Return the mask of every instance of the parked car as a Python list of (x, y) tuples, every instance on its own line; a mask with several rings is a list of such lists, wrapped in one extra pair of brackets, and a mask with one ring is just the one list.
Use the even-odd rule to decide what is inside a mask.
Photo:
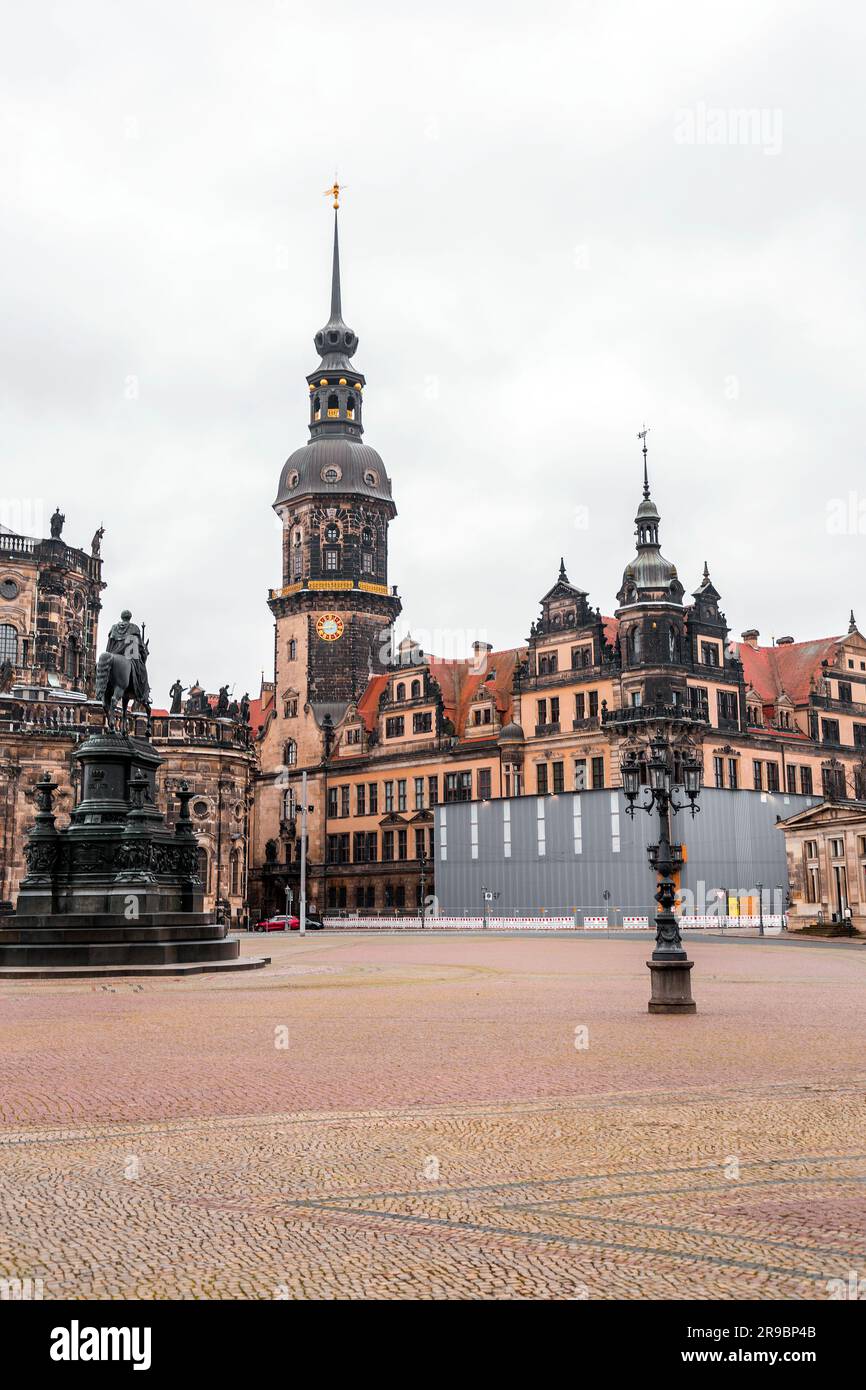
[(254, 930), (258, 932), (282, 931), (298, 929), (300, 924), (298, 918), (294, 916), (276, 915), (259, 921), (255, 925)]
[[(276, 915), (255, 923), (254, 930), (259, 932), (280, 931), (300, 931), (300, 918), (295, 915)], [(320, 919), (307, 915), (305, 924), (306, 929), (315, 930), (323, 929), (324, 925)]]

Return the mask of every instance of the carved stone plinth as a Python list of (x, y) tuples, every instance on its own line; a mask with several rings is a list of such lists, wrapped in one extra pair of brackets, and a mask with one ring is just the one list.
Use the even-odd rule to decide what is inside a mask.
[(0, 926), (0, 976), (127, 975), (255, 968), (269, 963), (267, 958), (240, 959), (240, 941), (203, 912), (203, 888), (198, 877), (196, 841), (187, 807), (193, 792), (184, 783), (178, 792), (180, 815), (172, 832), (155, 804), (155, 775), (161, 759), (150, 741), (108, 731), (89, 738), (73, 755), (81, 764), (83, 797), (66, 828), (56, 829), (51, 801), (56, 786), (47, 775), (37, 784), (39, 810), (26, 847), (28, 873), (21, 885), (16, 914), (4, 917)]

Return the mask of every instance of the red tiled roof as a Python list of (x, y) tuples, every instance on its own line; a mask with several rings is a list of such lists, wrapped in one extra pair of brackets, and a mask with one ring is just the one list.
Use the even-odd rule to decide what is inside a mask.
[(748, 643), (733, 644), (735, 652), (742, 662), (746, 684), (753, 687), (763, 703), (772, 705), (783, 691), (796, 705), (808, 703), (813, 679), (816, 686), (821, 674), (821, 663), (825, 660), (833, 665), (841, 637), (830, 637), (806, 642), (754, 648)]
[[(426, 657), (430, 673), (440, 686), (444, 705), (444, 714), (453, 724), (458, 737), (462, 736), (470, 703), (486, 689), (492, 691), (501, 723), (508, 723), (512, 714), (512, 684), (516, 662), (525, 656), (525, 648), (482, 653), (479, 662), (475, 657), (461, 660)], [(380, 697), (393, 673), (372, 676), (358, 704), (358, 712), (369, 732), (376, 726)]]

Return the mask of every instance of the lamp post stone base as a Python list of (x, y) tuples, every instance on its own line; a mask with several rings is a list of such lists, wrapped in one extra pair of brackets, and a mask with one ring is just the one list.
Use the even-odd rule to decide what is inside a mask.
[(652, 992), (648, 1007), (649, 1013), (696, 1013), (696, 1004), (692, 997), (690, 975), (694, 962), (686, 959), (664, 961), (655, 959), (645, 962), (651, 973)]

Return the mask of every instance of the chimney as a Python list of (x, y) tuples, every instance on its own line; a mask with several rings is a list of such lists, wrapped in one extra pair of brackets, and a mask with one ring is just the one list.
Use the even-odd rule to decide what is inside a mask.
[(477, 656), (484, 653), (490, 652), (494, 649), (492, 643), (475, 640), (472, 645), (474, 654)]
[(794, 644), (795, 637), (788, 635), (777, 638), (776, 641), (776, 645), (790, 645)]
[(741, 639), (754, 649), (758, 648), (759, 629), (747, 629), (741, 633)]

